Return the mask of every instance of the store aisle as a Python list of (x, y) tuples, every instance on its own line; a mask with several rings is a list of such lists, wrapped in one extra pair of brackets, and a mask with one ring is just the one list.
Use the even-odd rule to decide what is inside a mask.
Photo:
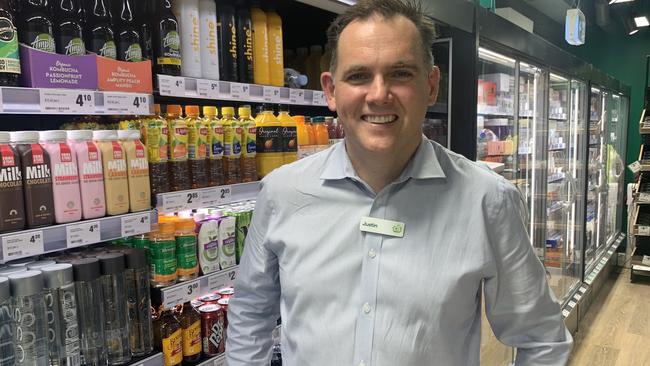
[(620, 274), (612, 274), (612, 278), (608, 280), (580, 326), (580, 331), (575, 337), (575, 347), (570, 362), (570, 366), (609, 366), (650, 365), (650, 306), (650, 282), (636, 283), (630, 283), (630, 274), (628, 268)]

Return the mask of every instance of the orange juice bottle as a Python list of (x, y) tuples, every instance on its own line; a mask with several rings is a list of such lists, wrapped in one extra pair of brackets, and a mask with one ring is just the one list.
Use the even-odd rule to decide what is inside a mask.
[(297, 154), (299, 160), (305, 157), (310, 155), (313, 150), (309, 138), (307, 127), (305, 123), (305, 117), (301, 115), (297, 115), (292, 118), (296, 121), (297, 131), (297, 137), (298, 147)]
[(272, 110), (264, 105), (262, 112), (257, 115), (255, 119), (257, 130), (256, 132), (257, 136), (256, 140), (257, 146), (256, 152), (257, 156), (257, 172), (260, 179), (267, 175), (273, 170), (283, 165), (284, 159), (282, 149), (283, 144), (282, 137), (282, 124), (274, 115)]
[(308, 135), (309, 143), (312, 147), (310, 152), (313, 153), (317, 151), (315, 151), (316, 143), (316, 138), (314, 125), (312, 122), (312, 117), (306, 117), (305, 122), (306, 128)]
[(188, 133), (187, 124), (184, 118), (182, 118), (182, 109), (180, 105), (168, 105), (167, 108), (169, 160), (169, 167), (170, 191), (186, 190), (190, 188), (189, 170), (188, 161)]
[(288, 108), (283, 105), (280, 108), (277, 118), (281, 122), (282, 126), (283, 154), (283, 158), (284, 164), (288, 164), (297, 160), (297, 126), (295, 120), (289, 115)]
[(252, 119), (250, 106), (238, 107), (239, 123), (243, 131), (243, 134), (241, 142), (241, 168), (240, 170), (242, 182), (251, 182), (257, 180), (256, 153), (256, 125), (254, 120)]
[(270, 81), (269, 68), (270, 67), (268, 43), (268, 38), (267, 17), (265, 12), (260, 7), (259, 2), (253, 2), (251, 9), (251, 15), (253, 34), (253, 60), (254, 82), (257, 84), (269, 85)]
[(267, 21), (268, 42), (269, 62), (269, 79), (270, 85), (282, 87), (284, 84), (283, 37), (282, 30), (282, 20), (274, 8), (270, 8), (266, 13)]
[(316, 140), (316, 150), (321, 151), (327, 149), (329, 146), (329, 135), (325, 121), (324, 117), (318, 116), (312, 119), (314, 126), (314, 132)]

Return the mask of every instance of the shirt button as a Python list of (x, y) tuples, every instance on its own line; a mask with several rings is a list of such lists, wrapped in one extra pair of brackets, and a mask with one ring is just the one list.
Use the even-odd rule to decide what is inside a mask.
[(371, 308), (369, 304), (367, 303), (365, 303), (364, 305), (363, 303), (362, 310), (365, 314), (369, 314), (371, 312)]
[(368, 253), (368, 255), (369, 257), (374, 259), (376, 257), (376, 253), (374, 249), (370, 249)]

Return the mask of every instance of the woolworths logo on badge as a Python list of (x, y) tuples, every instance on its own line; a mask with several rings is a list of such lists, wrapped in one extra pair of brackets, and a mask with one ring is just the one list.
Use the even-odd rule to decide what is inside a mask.
[(111, 58), (112, 59), (116, 59), (117, 57), (117, 52), (115, 43), (112, 41), (107, 41), (99, 51), (99, 55), (103, 57)]
[(131, 44), (125, 53), (125, 61), (132, 62), (138, 62), (142, 60), (142, 50), (139, 44)]
[(67, 55), (84, 55), (85, 53), (85, 48), (83, 40), (79, 38), (73, 38), (65, 47), (66, 56)]
[(46, 52), (55, 53), (55, 43), (53, 38), (50, 34), (44, 33), (40, 33), (42, 34), (37, 35), (33, 42), (30, 44), (34, 48)]
[(399, 224), (394, 224), (392, 228), (393, 233), (398, 234), (402, 233), (403, 229), (403, 225)]

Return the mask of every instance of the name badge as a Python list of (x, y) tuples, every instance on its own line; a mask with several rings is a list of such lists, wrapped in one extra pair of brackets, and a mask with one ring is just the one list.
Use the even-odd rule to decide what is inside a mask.
[(384, 235), (396, 237), (400, 237), (400, 238), (404, 236), (404, 229), (405, 224), (401, 222), (381, 219), (370, 217), (362, 217), (360, 224), (360, 230), (366, 232), (374, 233)]

